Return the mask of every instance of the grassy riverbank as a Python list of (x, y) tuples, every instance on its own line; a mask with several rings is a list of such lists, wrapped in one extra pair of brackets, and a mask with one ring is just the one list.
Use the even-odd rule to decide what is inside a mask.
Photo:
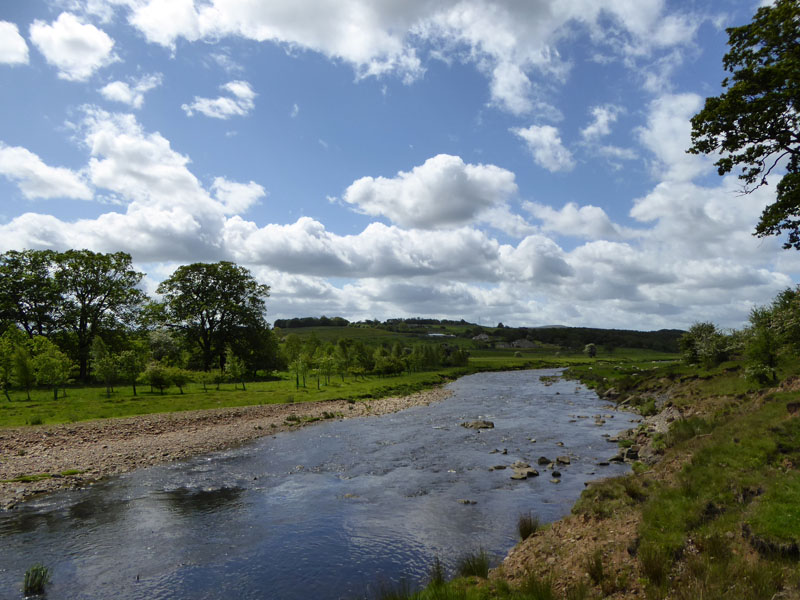
[[(372, 375), (358, 378), (333, 376), (328, 383), (308, 377), (304, 386), (297, 387), (294, 374), (280, 371), (269, 381), (247, 382), (244, 386), (232, 383), (223, 384), (188, 382), (180, 389), (175, 386), (167, 387), (163, 393), (139, 383), (135, 397), (131, 385), (118, 385), (109, 393), (104, 385), (69, 387), (55, 399), (51, 389), (35, 389), (30, 391), (30, 401), (23, 390), (13, 391), (11, 401), (0, 399), (0, 427), (67, 423), (98, 419), (218, 408), (340, 400), (367, 401), (373, 399), (410, 394), (433, 387), (467, 374), (479, 372), (589, 364), (589, 360), (579, 354), (568, 356), (530, 352), (493, 352), (475, 352), (466, 367), (456, 367), (384, 377)], [(613, 360), (614, 364), (636, 364), (670, 355), (640, 350), (618, 350)]]
[(800, 366), (793, 360), (780, 364), (780, 386), (763, 386), (744, 380), (740, 363), (730, 362), (705, 370), (674, 364), (615, 364), (603, 361), (572, 367), (568, 373), (622, 403), (638, 407), (643, 413), (654, 415), (664, 409), (677, 416), (666, 433), (654, 433), (645, 423), (620, 440), (623, 447), (649, 448), (647, 462), (636, 462), (629, 476), (597, 482), (589, 486), (566, 519), (541, 529), (520, 544), (489, 578), (469, 576), (434, 584), (417, 593), (387, 593), (384, 598), (492, 600), (497, 599), (577, 599), (616, 598), (679, 599), (720, 598), (753, 599), (800, 598), (800, 406)]

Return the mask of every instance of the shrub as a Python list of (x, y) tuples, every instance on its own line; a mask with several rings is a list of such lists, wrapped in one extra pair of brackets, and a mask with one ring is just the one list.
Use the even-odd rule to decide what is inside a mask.
[(521, 540), (525, 540), (536, 532), (540, 526), (540, 522), (538, 518), (530, 513), (520, 515), (517, 526)]
[(50, 578), (49, 569), (41, 564), (35, 564), (26, 571), (23, 584), (23, 593), (25, 596), (40, 595), (45, 592), (45, 588)]
[(458, 574), (463, 577), (474, 576), (487, 579), (490, 565), (489, 557), (485, 550), (481, 549), (476, 552), (464, 555), (459, 560), (456, 567)]

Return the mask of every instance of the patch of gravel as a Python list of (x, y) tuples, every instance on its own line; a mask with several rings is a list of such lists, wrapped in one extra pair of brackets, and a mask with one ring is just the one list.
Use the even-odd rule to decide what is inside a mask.
[[(276, 404), (159, 414), (100, 420), (61, 425), (0, 428), (0, 508), (7, 510), (28, 497), (61, 489), (84, 487), (101, 478), (148, 466), (233, 447), (259, 437), (308, 425), (308, 421), (294, 422), (285, 419), (324, 419), (326, 413), (345, 418), (392, 413), (414, 406), (425, 405), (448, 398), (452, 393), (439, 387), (403, 397), (392, 397), (352, 403), (342, 400), (288, 404)], [(42, 474), (51, 476), (30, 482), (12, 481), (21, 477)]]

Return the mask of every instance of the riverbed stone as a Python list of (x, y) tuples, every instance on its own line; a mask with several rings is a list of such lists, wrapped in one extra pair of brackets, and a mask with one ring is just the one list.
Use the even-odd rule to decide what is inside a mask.
[(564, 455), (556, 457), (556, 461), (558, 464), (569, 465), (571, 464), (571, 460), (569, 456)]
[(552, 463), (552, 461), (546, 457), (542, 456), (540, 456), (537, 461), (538, 466), (539, 465), (548, 465)]
[(467, 421), (460, 424), (462, 427), (479, 430), (480, 429), (490, 429), (494, 428), (494, 423), (490, 421), (486, 420), (475, 420), (471, 421)]

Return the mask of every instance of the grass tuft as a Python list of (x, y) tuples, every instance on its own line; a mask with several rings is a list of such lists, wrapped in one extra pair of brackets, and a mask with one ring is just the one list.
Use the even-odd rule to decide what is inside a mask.
[(463, 556), (459, 559), (456, 568), (457, 573), (463, 577), (475, 576), (486, 579), (488, 576), (490, 565), (489, 557), (485, 550), (481, 549), (476, 552), (470, 553)]
[(538, 518), (530, 512), (519, 516), (517, 527), (521, 540), (525, 540), (529, 537), (537, 532), (541, 525), (541, 524)]
[(24, 575), (23, 588), (23, 593), (25, 596), (40, 595), (45, 593), (46, 586), (50, 579), (49, 569), (41, 564), (35, 564), (28, 569)]

